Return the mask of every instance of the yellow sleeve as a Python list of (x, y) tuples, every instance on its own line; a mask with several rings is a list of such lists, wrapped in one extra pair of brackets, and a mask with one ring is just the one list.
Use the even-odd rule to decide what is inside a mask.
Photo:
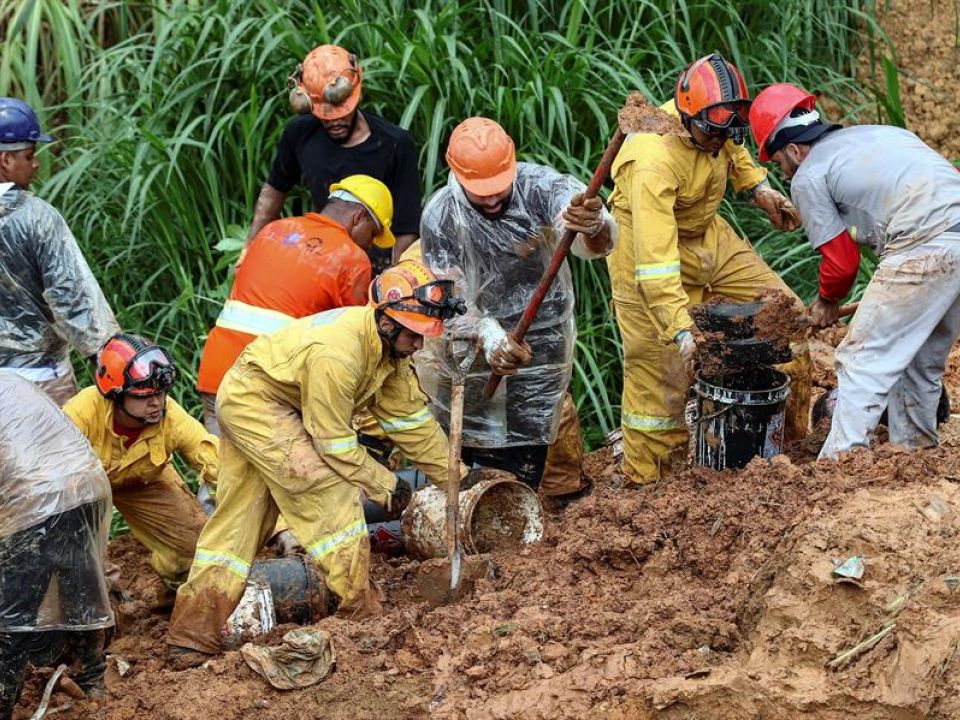
[(180, 453), (189, 464), (199, 473), (202, 480), (209, 484), (216, 484), (219, 466), (219, 440), (207, 431), (201, 423), (187, 413), (176, 401), (168, 397), (166, 405), (166, 417), (164, 422), (169, 424), (175, 447), (171, 449)]
[(370, 412), (386, 435), (397, 445), (402, 453), (422, 471), (433, 484), (442, 487), (446, 486), (449, 447), (447, 438), (442, 429), (427, 407), (427, 399), (421, 390), (415, 374), (409, 362), (404, 360), (396, 371), (390, 375), (382, 387), (378, 402), (370, 408)]
[[(665, 343), (673, 341), (677, 333), (692, 326), (692, 321), (686, 309), (688, 297), (682, 285), (677, 223), (674, 214), (674, 207), (679, 189), (676, 180), (661, 172), (634, 164), (624, 170), (630, 187), (624, 189), (629, 200), (632, 219), (632, 239), (635, 261), (635, 281), (650, 310), (660, 339)], [(617, 178), (618, 186), (623, 186), (623, 179)]]
[(327, 466), (338, 475), (362, 489), (372, 501), (385, 505), (396, 484), (396, 477), (387, 469), (375, 461), (358, 442), (357, 434), (350, 425), (354, 410), (354, 395), (360, 381), (359, 370), (361, 363), (351, 363), (348, 358), (336, 358), (318, 351), (307, 360), (308, 374), (301, 390), (304, 427), (312, 439), (315, 450)]
[(94, 441), (93, 427), (97, 417), (97, 403), (100, 396), (98, 391), (91, 387), (83, 390), (66, 402), (62, 408), (65, 413), (88, 439), (92, 444)]
[(767, 176), (767, 170), (757, 165), (744, 145), (737, 145), (728, 140), (727, 151), (730, 159), (729, 170), (729, 177), (736, 192), (744, 192), (752, 189), (761, 183)]

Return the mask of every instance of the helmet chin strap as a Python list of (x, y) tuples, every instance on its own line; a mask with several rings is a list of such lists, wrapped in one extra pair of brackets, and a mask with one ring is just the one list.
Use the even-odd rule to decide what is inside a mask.
[(381, 317), (385, 317), (391, 322), (392, 328), (389, 334), (381, 330), (379, 318), (377, 324), (377, 330), (379, 335), (387, 341), (391, 358), (394, 359), (400, 359), (403, 357), (397, 353), (395, 347), (395, 343), (403, 329), (401, 325), (384, 314), (381, 314)]

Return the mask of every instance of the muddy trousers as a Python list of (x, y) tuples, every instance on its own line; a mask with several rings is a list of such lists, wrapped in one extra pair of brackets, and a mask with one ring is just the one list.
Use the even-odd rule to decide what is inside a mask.
[(258, 550), (273, 532), (279, 512), (323, 574), (327, 587), (341, 600), (337, 614), (344, 617), (367, 617), (380, 612), (380, 598), (369, 578), (370, 544), (358, 487), (333, 474), (316, 453), (298, 412), (259, 394), (255, 380), (240, 375), (232, 384), (227, 377), (218, 394), (218, 410), (222, 432), (217, 508), (201, 534), (189, 580), (179, 589), (167, 640), (170, 644), (209, 653), (220, 652), (222, 626), (241, 599), (252, 563)]
[(149, 563), (167, 585), (173, 587), (184, 581), (190, 569), (199, 535), (207, 519), (198, 502), (171, 463), (162, 468), (159, 478), (151, 482), (121, 485), (113, 488), (113, 504), (129, 525), (132, 535), (151, 552)]
[[(632, 298), (614, 297), (614, 307), (624, 349), (624, 388), (622, 396), (623, 471), (629, 480), (640, 484), (654, 482), (672, 467), (683, 467), (688, 450), (688, 430), (684, 417), (690, 382), (682, 366), (677, 345), (660, 340), (651, 310), (639, 288)], [(705, 238), (680, 241), (681, 281), (689, 300), (688, 309), (720, 294), (737, 301), (752, 301), (765, 289), (778, 289), (791, 296), (796, 297), (778, 275), (770, 269), (749, 243), (738, 237), (728, 225), (718, 219)], [(806, 433), (809, 418), (810, 374), (809, 350), (804, 345), (794, 348), (795, 360), (779, 368), (791, 376), (791, 394), (787, 405), (786, 430), (788, 437), (801, 437)]]
[(936, 420), (947, 356), (960, 331), (960, 234), (946, 233), (918, 247), (881, 260), (865, 292), (846, 336), (836, 352), (838, 395), (830, 432), (820, 453), (821, 458), (832, 458), (854, 447), (866, 447), (885, 407), (888, 411), (889, 441), (911, 448), (932, 447), (939, 443)]
[[(42, 523), (0, 540), (0, 626), (15, 624), (18, 628), (56, 623), (66, 619), (78, 624), (92, 622), (99, 613), (102, 597), (99, 566), (89, 563), (90, 528), (100, 526), (104, 520), (105, 504), (90, 503), (49, 518)], [(65, 646), (69, 647), (80, 668), (70, 676), (85, 690), (101, 685), (105, 668), (104, 649), (104, 629), (68, 631), (42, 630), (0, 633), (0, 720), (8, 720), (19, 696), (28, 663), (39, 665), (52, 664), (62, 655)], [(56, 617), (40, 618), (40, 610), (54, 576), (58, 585), (62, 612)]]

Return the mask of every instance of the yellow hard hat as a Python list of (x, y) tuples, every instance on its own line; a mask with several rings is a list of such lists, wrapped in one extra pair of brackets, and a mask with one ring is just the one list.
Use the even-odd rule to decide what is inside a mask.
[(374, 239), (374, 244), (378, 247), (386, 249), (394, 247), (396, 241), (391, 229), (393, 210), (393, 200), (390, 191), (384, 183), (370, 176), (359, 174), (350, 176), (330, 186), (330, 196), (348, 200), (357, 201), (364, 205), (377, 222), (380, 228), (380, 232)]

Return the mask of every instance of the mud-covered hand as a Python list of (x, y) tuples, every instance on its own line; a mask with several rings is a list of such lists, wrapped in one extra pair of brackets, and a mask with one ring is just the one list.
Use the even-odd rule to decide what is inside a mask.
[(826, 300), (819, 296), (818, 299), (811, 304), (809, 311), (811, 321), (814, 326), (820, 328), (825, 328), (836, 324), (839, 319), (840, 306), (839, 302), (834, 303)]
[(274, 538), (274, 543), (279, 551), (286, 557), (305, 554), (305, 550), (303, 546), (291, 532), (290, 530), (283, 530)]
[(577, 194), (572, 198), (568, 207), (563, 211), (562, 216), (567, 229), (578, 233), (582, 233), (590, 237), (595, 237), (604, 227), (603, 208), (603, 201), (598, 197), (585, 199), (583, 194)]
[(677, 335), (674, 341), (678, 347), (682, 364), (687, 376), (691, 379), (695, 376), (696, 366), (697, 345), (692, 332), (688, 330), (684, 330)]
[(515, 375), (518, 371), (519, 367), (528, 364), (532, 358), (532, 350), (527, 342), (518, 342), (504, 331), (497, 320), (486, 316), (478, 324), (478, 338), (486, 360), (492, 371), (497, 374), (506, 376)]
[(789, 232), (800, 226), (800, 218), (799, 213), (793, 204), (780, 192), (765, 184), (762, 184), (755, 189), (752, 200), (755, 205), (765, 212), (773, 226), (780, 230)]
[(386, 511), (386, 519), (389, 521), (399, 519), (410, 502), (412, 498), (413, 491), (411, 485), (405, 480), (398, 478), (395, 489), (390, 497)]

